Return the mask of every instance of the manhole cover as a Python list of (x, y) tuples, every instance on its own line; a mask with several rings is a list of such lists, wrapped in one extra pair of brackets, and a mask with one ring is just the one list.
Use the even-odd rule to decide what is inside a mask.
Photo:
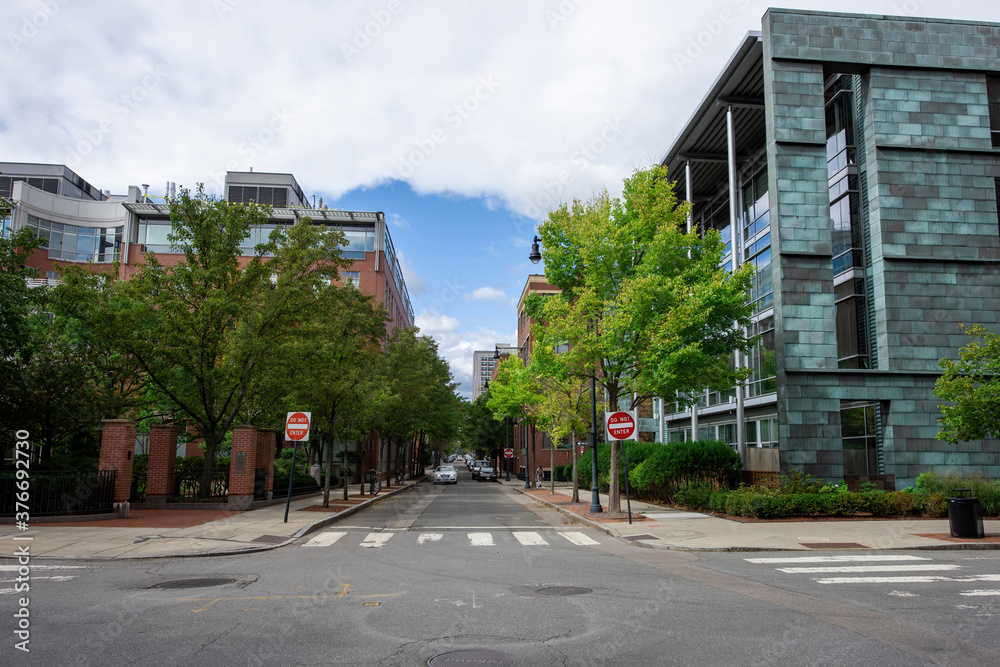
[(234, 583), (236, 579), (228, 578), (201, 578), (197, 579), (186, 579), (162, 582), (155, 585), (151, 588), (175, 589), (198, 588), (219, 586), (227, 584)]
[(452, 651), (436, 655), (429, 659), (427, 663), (430, 667), (438, 667), (446, 665), (463, 664), (498, 665), (509, 666), (517, 664), (513, 655), (497, 651), (482, 649), (468, 649), (466, 650)]
[(587, 594), (592, 593), (592, 589), (580, 587), (559, 586), (557, 587), (549, 587), (536, 589), (535, 593), (539, 595), (556, 596), (567, 596)]

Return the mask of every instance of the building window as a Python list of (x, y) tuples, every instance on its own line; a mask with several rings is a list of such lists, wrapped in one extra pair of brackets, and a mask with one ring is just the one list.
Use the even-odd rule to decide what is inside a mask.
[(875, 405), (869, 404), (849, 407), (841, 409), (842, 444), (843, 454), (843, 466), (845, 475), (865, 475), (878, 473), (877, 454), (876, 419)]
[(835, 285), (835, 302), (836, 334), (839, 368), (862, 369), (869, 368), (869, 359), (867, 345), (865, 303), (863, 289), (864, 281), (860, 277)]
[(345, 284), (353, 285), (355, 287), (359, 287), (360, 283), (360, 271), (345, 271), (347, 270), (341, 272), (342, 278)]
[(108, 263), (115, 261), (120, 255), (123, 227), (85, 227), (54, 222), (29, 215), (26, 226), (34, 230), (35, 234), (44, 241), (42, 247), (48, 249), (48, 258), (62, 261)]
[(991, 130), (992, 146), (996, 148), (1000, 148), (1000, 77), (995, 76), (987, 77), (987, 89), (990, 125)]
[(752, 325), (749, 332), (751, 336), (758, 336), (758, 344), (750, 351), (746, 362), (752, 373), (747, 386), (747, 398), (776, 392), (776, 361), (774, 323), (773, 315), (768, 315)]
[(246, 204), (253, 203), (276, 207), (283, 207), (287, 206), (287, 189), (282, 187), (265, 187), (243, 186), (230, 186), (228, 201), (232, 203), (242, 203)]
[(0, 176), (0, 196), (11, 199), (13, 186), (14, 182), (27, 182), (28, 185), (52, 194), (58, 194), (58, 188), (59, 180), (52, 178), (24, 177), (4, 177)]

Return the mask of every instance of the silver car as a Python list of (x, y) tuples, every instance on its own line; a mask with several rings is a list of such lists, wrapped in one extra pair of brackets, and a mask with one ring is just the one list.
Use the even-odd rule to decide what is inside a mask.
[(433, 474), (433, 481), (435, 485), (439, 483), (448, 483), (457, 484), (457, 472), (454, 466), (446, 465), (441, 465), (436, 468)]

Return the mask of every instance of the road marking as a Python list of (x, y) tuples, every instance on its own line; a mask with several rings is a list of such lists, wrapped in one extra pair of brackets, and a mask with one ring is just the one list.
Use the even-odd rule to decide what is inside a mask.
[(359, 546), (369, 548), (379, 548), (386, 544), (393, 535), (393, 533), (369, 533)]
[(512, 532), (513, 536), (524, 546), (545, 546), (549, 543), (543, 539), (537, 532)]
[(418, 536), (417, 544), (420, 545), (424, 544), (428, 542), (435, 542), (439, 541), (443, 538), (443, 534), (439, 533), (423, 533)]
[(961, 582), (994, 581), (1000, 581), (1000, 574), (986, 574), (984, 575), (975, 575), (968, 577), (958, 577), (936, 576), (932, 575), (922, 576), (878, 577), (843, 577), (814, 579), (817, 583), (826, 584), (851, 583), (931, 583), (944, 581)]
[(583, 533), (579, 532), (561, 532), (557, 533), (575, 545), (581, 546), (598, 545), (598, 541), (594, 540)]
[(931, 558), (907, 555), (871, 555), (867, 556), (851, 555), (841, 555), (839, 556), (819, 556), (797, 557), (751, 558), (744, 559), (748, 562), (762, 564), (795, 563), (821, 563), (844, 562), (866, 562), (889, 561), (927, 561)]
[[(77, 578), (76, 574), (71, 576), (31, 576), (30, 579), (32, 581), (42, 580), (59, 581), (66, 581), (71, 580)], [(7, 580), (0, 580), (0, 583), (14, 583), (18, 581), (15, 579), (11, 579)]]
[(779, 571), (787, 573), (813, 574), (818, 573), (853, 573), (876, 572), (938, 571), (951, 571), (959, 569), (959, 565), (943, 564), (916, 564), (912, 565), (889, 565), (855, 566), (807, 567), (775, 568)]
[(324, 532), (310, 540), (301, 546), (308, 547), (324, 547), (332, 545), (347, 534), (346, 532)]
[[(32, 564), (30, 567), (31, 571), (46, 570), (77, 569), (88, 569), (93, 566), (52, 565), (38, 565)], [(17, 565), (0, 565), (0, 572), (17, 572), (21, 566)]]
[(468, 533), (468, 537), (470, 541), (470, 546), (494, 546), (495, 544), (491, 533)]
[(959, 594), (961, 595), (966, 596), (989, 596), (1000, 595), (1000, 589), (981, 589), (977, 590), (964, 591)]

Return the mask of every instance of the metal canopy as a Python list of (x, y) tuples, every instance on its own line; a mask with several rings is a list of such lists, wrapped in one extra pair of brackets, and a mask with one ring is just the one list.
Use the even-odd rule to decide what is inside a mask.
[(748, 33), (660, 163), (667, 167), (670, 177), (676, 181), (675, 191), (682, 199), (686, 191), (685, 162), (691, 161), (692, 200), (695, 204), (695, 218), (699, 218), (698, 205), (711, 200), (728, 188), (726, 107), (732, 107), (734, 116), (737, 162), (737, 170), (756, 155), (766, 146), (766, 129), (764, 107), (763, 45), (760, 32), (753, 31)]

